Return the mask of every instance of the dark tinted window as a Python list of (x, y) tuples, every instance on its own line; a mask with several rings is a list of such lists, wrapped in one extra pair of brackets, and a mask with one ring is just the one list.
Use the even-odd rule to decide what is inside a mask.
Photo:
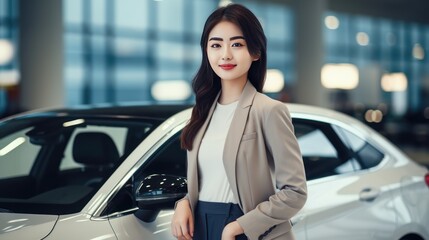
[(294, 120), (295, 131), (302, 154), (307, 177), (308, 180), (316, 179), (329, 176), (341, 174), (354, 171), (354, 162), (344, 157), (341, 151), (341, 146), (338, 146), (336, 139), (337, 139), (336, 134), (331, 129), (329, 125), (316, 122)]
[(344, 143), (353, 153), (354, 157), (359, 164), (359, 169), (366, 169), (374, 167), (378, 165), (384, 158), (384, 154), (377, 149), (373, 146), (363, 139), (347, 130), (337, 126), (333, 126), (334, 130), (338, 133), (338, 135)]

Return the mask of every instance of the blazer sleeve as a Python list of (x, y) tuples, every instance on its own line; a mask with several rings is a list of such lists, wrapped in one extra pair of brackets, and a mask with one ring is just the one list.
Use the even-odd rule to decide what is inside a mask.
[(263, 128), (265, 143), (269, 152), (267, 155), (271, 155), (274, 162), (274, 170), (276, 185), (278, 191), (267, 200), (257, 205), (255, 208), (236, 220), (244, 230), (246, 236), (250, 239), (256, 239), (267, 234), (277, 225), (290, 220), (305, 204), (307, 197), (307, 193), (306, 178), (301, 153), (294, 131), (289, 111), (284, 104), (279, 102), (267, 113), (263, 124)]

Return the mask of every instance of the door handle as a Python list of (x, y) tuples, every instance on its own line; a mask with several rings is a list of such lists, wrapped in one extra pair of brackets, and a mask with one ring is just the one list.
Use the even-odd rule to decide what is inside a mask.
[(370, 202), (375, 200), (380, 194), (380, 191), (378, 189), (372, 188), (364, 188), (359, 194), (359, 199), (362, 201)]

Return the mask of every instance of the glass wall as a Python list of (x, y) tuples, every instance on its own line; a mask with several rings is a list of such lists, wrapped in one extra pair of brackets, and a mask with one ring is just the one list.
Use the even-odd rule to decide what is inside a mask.
[[(65, 75), (67, 98), (67, 105), (105, 103), (156, 101), (151, 90), (154, 83), (161, 81), (181, 80), (187, 83), (188, 88), (201, 60), (201, 53), (199, 42), (204, 23), (209, 14), (218, 6), (219, 1), (183, 0), (155, 1), (127, 0), (64, 0), (65, 48)], [(293, 16), (291, 10), (283, 4), (261, 3), (250, 3), (240, 2), (252, 9), (262, 22), (268, 39), (268, 67), (277, 69), (283, 72), (286, 83), (292, 83), (294, 79), (292, 26)], [(189, 102), (194, 101), (190, 94), (184, 101)]]
[[(353, 115), (369, 125), (397, 144), (410, 153), (418, 159), (415, 148), (420, 147), (426, 151), (429, 140), (429, 59), (427, 50), (429, 46), (429, 26), (416, 23), (346, 14), (335, 12), (328, 12), (325, 16), (324, 36), (326, 53), (325, 58), (325, 64), (335, 64), (344, 63), (353, 64), (358, 70), (359, 80), (358, 85), (354, 88), (342, 90), (336, 89), (331, 90), (333, 104), (341, 110)], [(338, 81), (348, 81), (347, 77), (342, 77)]]
[(115, 0), (95, 0), (90, 1), (78, 0), (64, 0), (64, 6), (66, 55), (66, 73), (65, 77), (68, 95), (67, 100), (68, 105), (95, 103), (109, 103), (139, 101), (152, 101), (151, 88), (154, 82), (161, 80), (190, 80), (199, 60), (199, 36), (202, 22), (216, 5), (205, 2), (184, 0), (165, 1)]
[[(131, 0), (63, 0), (63, 7), (64, 18), (66, 102), (68, 106), (82, 104), (156, 101), (151, 89), (156, 82), (179, 80), (184, 81), (188, 86), (199, 65), (201, 56), (199, 45), (199, 40), (205, 19), (219, 4), (219, 0), (153, 0), (149, 1)], [(359, 84), (353, 89), (339, 92), (355, 105), (382, 108), (394, 115), (401, 116), (409, 112), (425, 113), (429, 116), (429, 74), (427, 50), (429, 43), (429, 27), (421, 24), (335, 12), (326, 12), (324, 21), (325, 63), (350, 63), (357, 67), (359, 74)], [(296, 82), (295, 61), (294, 14), (292, 6), (279, 2), (259, 2), (243, 0), (236, 0), (235, 2), (246, 5), (257, 15), (264, 27), (268, 41), (268, 68), (278, 70), (284, 75), (285, 89)], [(0, 0), (1, 7), (0, 36), (16, 40), (16, 12), (16, 1), (8, 0)], [(406, 83), (405, 90), (389, 89), (382, 85), (382, 79), (390, 77), (399, 72)], [(0, 69), (11, 69), (17, 67), (16, 57), (9, 65), (1, 65)], [(184, 102), (193, 102), (192, 96), (188, 95)], [(272, 96), (282, 99), (281, 95), (277, 93)]]
[(17, 27), (18, 20), (17, 13), (18, 1), (12, 0), (0, 0), (0, 116), (8, 115), (17, 111), (19, 71), (18, 60), (18, 50), (17, 46), (18, 42), (18, 25)]
[(429, 106), (429, 58), (425, 54), (429, 45), (429, 27), (421, 24), (340, 13), (336, 12), (327, 12), (325, 16), (324, 34), (326, 51), (325, 58), (325, 63), (352, 63), (359, 69), (359, 83), (357, 87), (346, 91), (352, 102), (370, 107), (381, 108), (390, 116), (401, 117), (408, 113), (416, 112), (423, 117), (424, 110)]

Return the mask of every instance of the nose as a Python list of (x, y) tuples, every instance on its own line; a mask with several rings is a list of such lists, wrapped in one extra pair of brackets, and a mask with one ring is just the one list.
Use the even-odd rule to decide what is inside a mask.
[(229, 47), (225, 47), (223, 52), (222, 59), (223, 60), (230, 60), (232, 59), (232, 55)]

